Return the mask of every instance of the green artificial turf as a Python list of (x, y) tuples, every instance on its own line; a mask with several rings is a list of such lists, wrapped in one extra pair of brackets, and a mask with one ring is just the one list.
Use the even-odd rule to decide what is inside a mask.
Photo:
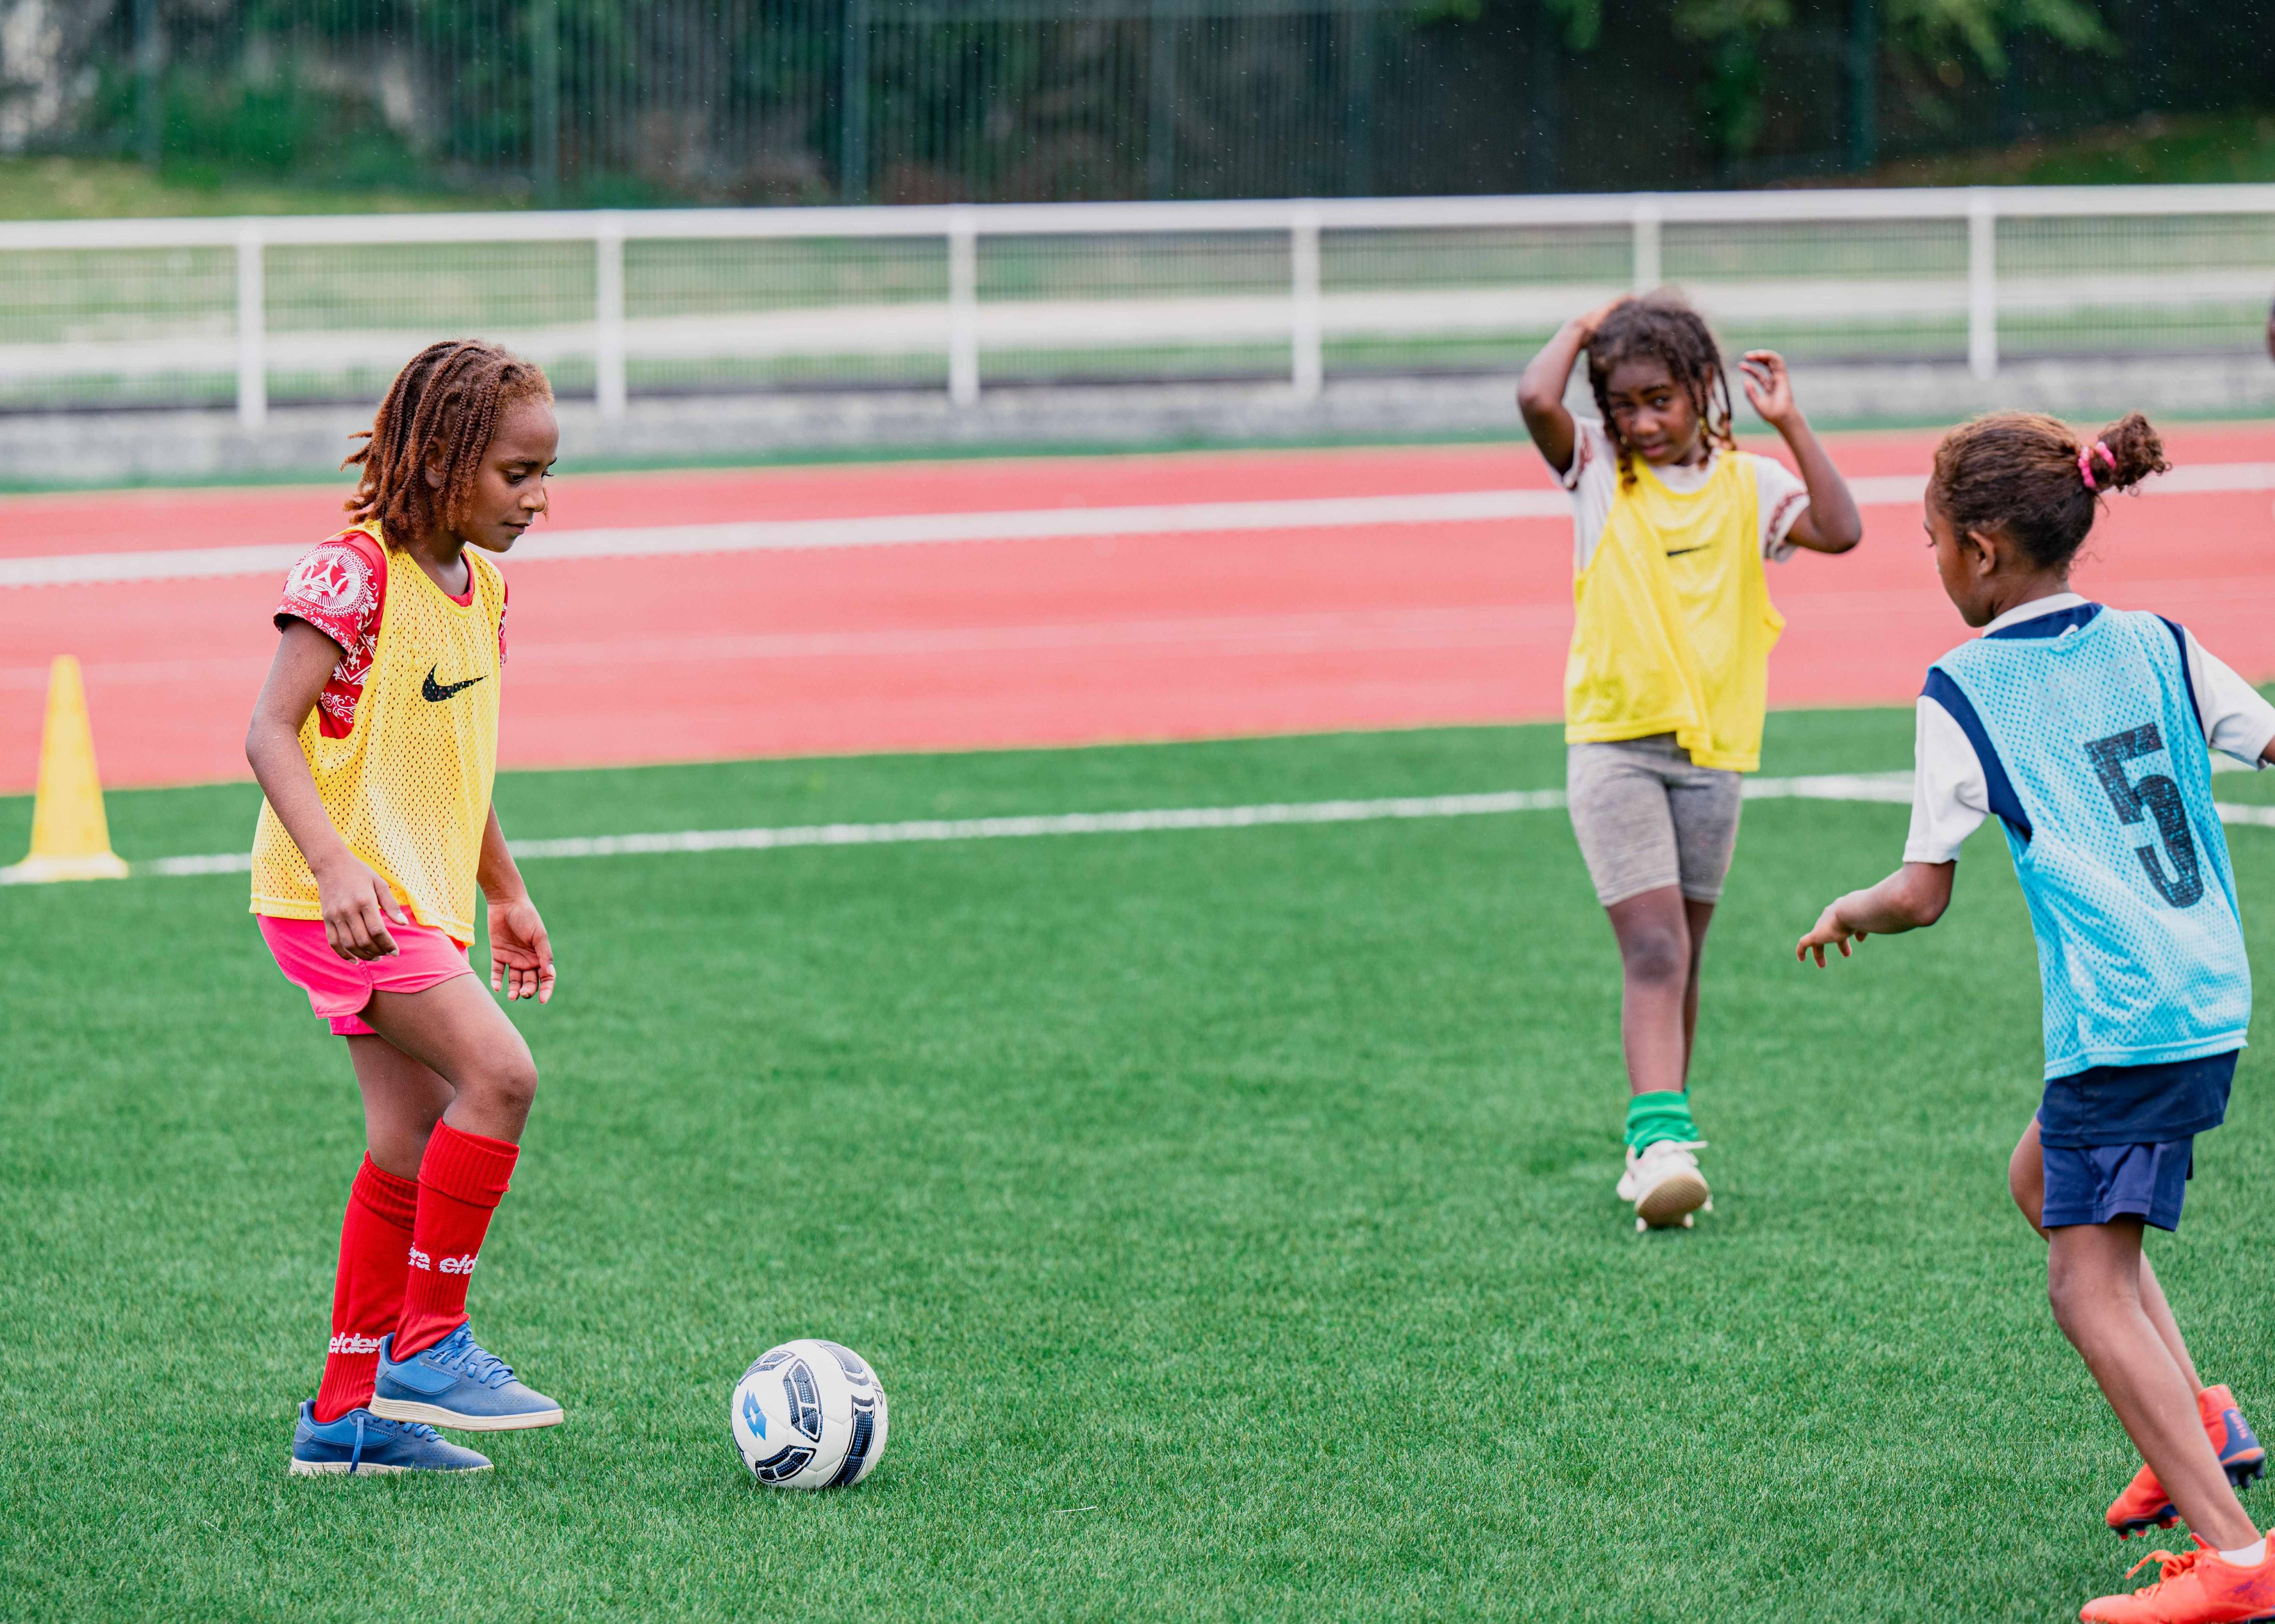
[[(237, 1619), (2053, 1620), (2115, 1583), (2131, 1557), (2099, 1525), (2135, 1461), (2044, 1305), (2042, 1250), (2006, 1201), (2004, 1159), (2037, 1100), (2037, 990), (2026, 916), (1995, 835), (1970, 845), (1946, 923), (1823, 974), (1793, 965), (1789, 945), (1825, 900), (1895, 861), (1903, 807), (1779, 800), (1752, 804), (1707, 964), (1696, 1091), (1718, 1210), (1692, 1232), (1639, 1237), (1614, 1197), (1622, 1092), (1611, 941), (1561, 814), (530, 864), (563, 972), (553, 1006), (517, 1011), (545, 1076), (523, 1163), (472, 1291), (478, 1333), (570, 1410), (561, 1429), (489, 1441), (498, 1470), (475, 1482), (287, 1480), (290, 1417), (321, 1361), (336, 1221), (360, 1138), (345, 1059), (261, 949), (237, 875), (0, 891), (0, 1211), (1, 1617)], [(805, 761), (509, 777), (498, 798), (522, 835), (1538, 787), (1561, 781), (1554, 729), (1509, 728), (1072, 752)], [(2155, 1251), (2203, 1368), (2275, 1420), (2255, 1195), (2275, 1167), (2258, 1049), (2249, 1054), (2230, 1126), (2203, 1144), (2185, 1227)], [(752, 1484), (730, 1451), (724, 1398), (752, 1356), (791, 1335), (835, 1337), (875, 1362), (894, 1404), (889, 1451), (858, 1490), (796, 1497)], [(252, 797), (229, 788), (114, 796), (117, 844), (132, 857), (241, 847)], [(1774, 718), (1771, 773), (1903, 767), (1908, 716), (1852, 711)], [(2256, 947), (2275, 913), (2275, 830), (2238, 829), (2233, 844)], [(26, 809), (0, 802), (0, 841), (20, 841)]]

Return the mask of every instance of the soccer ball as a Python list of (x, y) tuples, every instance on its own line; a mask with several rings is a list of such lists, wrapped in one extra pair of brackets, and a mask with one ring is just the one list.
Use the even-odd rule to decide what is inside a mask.
[(882, 1454), (888, 1434), (888, 1402), (873, 1371), (858, 1356), (838, 1343), (801, 1339), (769, 1349), (745, 1371), (730, 1398), (730, 1427), (741, 1458), (758, 1481), (779, 1488), (810, 1489), (850, 1486), (865, 1476)]

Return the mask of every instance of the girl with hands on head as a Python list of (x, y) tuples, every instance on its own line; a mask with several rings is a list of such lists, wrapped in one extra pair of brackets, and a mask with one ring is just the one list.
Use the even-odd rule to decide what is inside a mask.
[[(1567, 323), (1531, 361), (1519, 385), (1518, 404), (1533, 442), (1573, 497), (1576, 622), (1567, 666), (1568, 801), (1576, 835), (1617, 942), (1622, 970), (1622, 1042), (1630, 1094), (1620, 1198), (1632, 1204), (1638, 1227), (1684, 1224), (1710, 1201), (1688, 1089), (1704, 942), (1735, 845), (1742, 774), (1758, 767), (1769, 653), (1783, 623), (1770, 601), (1764, 563), (1802, 549), (1843, 553), (1861, 540), (1861, 522), (1848, 490), (1799, 410), (1782, 359), (1765, 350), (1744, 357), (1747, 398), (1783, 438), (1797, 468), (1736, 449), (1722, 355), (1706, 322), (1677, 299), (1620, 298)], [(1563, 404), (1572, 372), (1583, 352), (1598, 419), (1576, 418)]]

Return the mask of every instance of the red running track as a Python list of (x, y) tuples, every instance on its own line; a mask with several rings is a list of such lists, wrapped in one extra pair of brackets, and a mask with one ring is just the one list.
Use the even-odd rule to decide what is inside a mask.
[[(513, 585), (503, 760), (525, 767), (896, 750), (1047, 745), (1554, 718), (1570, 616), (1568, 520), (1553, 518), (1120, 538), (964, 542), (606, 561), (507, 561)], [(561, 528), (1551, 487), (1545, 468), (1522, 446), (1183, 454), (561, 478), (550, 522)], [(105, 782), (124, 787), (243, 778), (242, 731), (272, 647), (276, 577), (0, 589), (0, 793), (31, 788), (48, 660), (66, 652), (83, 661)], [(1802, 556), (1772, 570), (1772, 591), (1790, 625), (1772, 664), (1772, 702), (1781, 706), (1907, 702), (1928, 662), (1965, 633), (1934, 581), (1914, 505), (1868, 507), (1865, 545), (1844, 559)], [(2085, 591), (2180, 618), (2249, 677), (2275, 676), (2275, 526), (2265, 493), (2160, 495), (2117, 502), (2078, 578)], [(336, 527), (340, 492), (306, 487), (0, 498), (0, 557), (314, 541)], [(1835, 458), (1851, 476), (1924, 472), (1934, 435), (1908, 433), (1834, 436)], [(2275, 427), (2179, 428), (2170, 448), (2181, 464), (2275, 462)]]

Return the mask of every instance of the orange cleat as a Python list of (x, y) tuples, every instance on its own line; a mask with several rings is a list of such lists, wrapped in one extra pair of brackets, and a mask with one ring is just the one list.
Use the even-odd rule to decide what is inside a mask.
[[(2240, 1491), (2264, 1472), (2267, 1454), (2241, 1415), (2230, 1389), (2223, 1385), (2204, 1389), (2198, 1396), (2199, 1416), (2233, 1485)], [(2144, 1465), (2105, 1514), (2107, 1525), (2122, 1539), (2153, 1527), (2170, 1528), (2178, 1523), (2178, 1513), (2151, 1469)]]
[(2081, 1624), (2247, 1624), (2275, 1618), (2275, 1556), (2266, 1557), (2255, 1566), (2244, 1568), (2226, 1562), (2199, 1537), (2195, 1550), (2181, 1554), (2155, 1551), (2128, 1571), (2128, 1578), (2153, 1561), (2158, 1565), (2158, 1579), (2143, 1589), (2091, 1600), (2080, 1611)]

